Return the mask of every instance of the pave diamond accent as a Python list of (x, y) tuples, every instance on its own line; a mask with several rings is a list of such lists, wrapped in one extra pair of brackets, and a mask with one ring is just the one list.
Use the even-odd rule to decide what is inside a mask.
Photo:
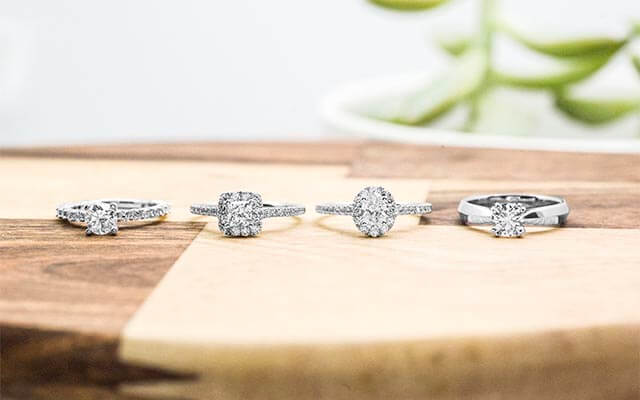
[(353, 204), (323, 204), (316, 206), (316, 211), (323, 214), (343, 215), (348, 216), (353, 216)]
[(261, 211), (261, 218), (286, 217), (302, 215), (305, 211), (305, 207), (301, 206), (289, 205), (282, 205), (276, 206), (264, 205)]
[(262, 228), (261, 214), (261, 210), (263, 206), (262, 200), (260, 195), (252, 192), (227, 192), (220, 195), (218, 206), (218, 222), (219, 228), (225, 235), (234, 237), (243, 236), (254, 236), (260, 233)]
[(498, 237), (520, 237), (524, 235), (526, 231), (522, 221), (527, 209), (522, 203), (506, 202), (508, 203), (496, 203), (491, 208), (491, 220), (494, 225), (490, 230)]
[(199, 215), (217, 216), (218, 214), (218, 209), (217, 205), (215, 205), (195, 204), (197, 205), (192, 205), (190, 208), (190, 212), (194, 214)]
[(397, 212), (397, 207), (395, 202), (391, 193), (382, 187), (366, 187), (357, 194), (354, 200), (353, 209), (353, 219), (358, 229), (363, 233), (371, 237), (377, 237), (383, 235), (390, 230), (394, 223)]
[(75, 212), (73, 211), (69, 213), (69, 221), (75, 221), (77, 217), (71, 218), (71, 214), (84, 214), (83, 217), (87, 224), (86, 235), (105, 235), (110, 234), (115, 235), (118, 231), (117, 221), (118, 217), (117, 213), (118, 209), (117, 205), (113, 203), (97, 202), (92, 202), (83, 206), (83, 213)]
[(397, 211), (398, 215), (421, 215), (428, 214), (432, 212), (432, 206), (429, 204), (415, 204), (410, 203), (406, 204), (397, 204)]

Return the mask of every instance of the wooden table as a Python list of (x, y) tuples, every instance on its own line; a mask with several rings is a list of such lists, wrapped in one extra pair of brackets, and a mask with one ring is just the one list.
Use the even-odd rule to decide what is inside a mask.
[[(0, 197), (0, 324), (2, 343), (2, 397), (13, 399), (460, 399), (638, 399), (640, 395), (640, 156), (488, 150), (366, 143), (196, 143), (0, 150), (3, 193)], [(523, 191), (565, 196), (573, 209), (566, 229), (536, 228), (523, 239), (495, 239), (485, 230), (457, 225), (456, 201), (469, 193)], [(60, 202), (116, 196), (167, 199), (175, 208), (165, 222), (121, 230), (117, 237), (85, 237), (82, 229), (54, 220), (55, 206)], [(260, 192), (266, 201), (306, 203), (309, 212), (299, 219), (267, 220), (261, 237), (245, 239), (223, 238), (214, 219), (189, 215), (189, 203), (217, 199), (219, 192), (244, 189)], [(427, 218), (399, 217), (389, 235), (373, 240), (360, 236), (349, 217), (321, 217), (312, 211), (316, 202), (350, 200), (358, 190), (370, 183), (388, 187), (398, 201), (432, 201), (435, 211)]]

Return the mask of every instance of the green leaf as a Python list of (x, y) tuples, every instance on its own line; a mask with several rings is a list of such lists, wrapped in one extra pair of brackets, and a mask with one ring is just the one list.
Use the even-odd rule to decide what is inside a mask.
[(616, 51), (627, 42), (627, 38), (618, 38), (603, 36), (597, 36), (577, 38), (548, 38), (538, 37), (534, 34), (520, 31), (503, 20), (498, 19), (494, 22), (494, 26), (529, 48), (541, 53), (558, 57), (570, 57), (599, 54), (610, 54)]
[(555, 99), (555, 105), (562, 111), (573, 118), (589, 124), (603, 124), (612, 121), (621, 117), (640, 108), (640, 94), (624, 98), (608, 99), (600, 99), (581, 97), (571, 94), (566, 90), (556, 92)]
[(551, 59), (542, 67), (535, 71), (526, 72), (521, 70), (515, 71), (507, 71), (496, 66), (492, 72), (493, 78), (498, 82), (509, 85), (532, 88), (551, 88), (565, 85), (579, 81), (589, 76), (598, 70), (609, 60), (613, 53), (607, 54), (599, 54), (588, 56), (559, 59)]
[(447, 1), (448, 0), (370, 0), (371, 2), (383, 7), (396, 10), (405, 11), (415, 11), (429, 9), (438, 6)]
[(471, 39), (467, 36), (457, 35), (453, 34), (451, 35), (447, 35), (447, 37), (442, 36), (437, 38), (437, 41), (441, 48), (445, 50), (448, 53), (453, 56), (458, 56), (464, 53), (471, 45)]
[(457, 59), (454, 65), (447, 73), (431, 82), (426, 88), (409, 93), (405, 95), (383, 100), (369, 105), (363, 113), (374, 118), (401, 124), (416, 125), (430, 122), (447, 112), (460, 101), (466, 98), (476, 90), (483, 83), (487, 69), (487, 57), (480, 49), (472, 48)]
[(633, 64), (639, 74), (640, 74), (640, 55), (639, 55), (635, 54), (637, 55), (632, 55), (631, 58)]

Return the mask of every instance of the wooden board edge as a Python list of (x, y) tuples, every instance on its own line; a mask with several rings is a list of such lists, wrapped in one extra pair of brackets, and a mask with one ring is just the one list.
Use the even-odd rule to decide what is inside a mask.
[(2, 368), (0, 397), (40, 399), (111, 398), (133, 399), (137, 397), (117, 393), (119, 386), (124, 383), (143, 382), (191, 381), (195, 379), (194, 375), (135, 365), (124, 362), (118, 358), (119, 337), (112, 335), (103, 335), (9, 325), (2, 325), (0, 329), (0, 357)]
[(446, 400), (465, 398), (483, 399), (510, 398), (543, 400), (586, 399), (631, 400), (640, 395), (640, 325), (618, 325), (528, 334), (510, 337), (481, 337), (381, 343), (296, 345), (229, 345), (205, 343), (156, 343), (142, 340), (124, 341), (126, 348), (120, 350), (129, 362), (146, 364), (142, 357), (137, 359), (135, 348), (144, 348), (144, 352), (158, 352), (166, 368), (199, 374), (198, 382), (132, 383), (124, 386), (125, 393), (142, 396), (160, 393), (178, 397), (188, 394), (193, 398), (206, 398), (206, 393), (216, 393), (219, 399), (260, 399), (264, 398), (293, 399), (387, 399), (392, 398)]

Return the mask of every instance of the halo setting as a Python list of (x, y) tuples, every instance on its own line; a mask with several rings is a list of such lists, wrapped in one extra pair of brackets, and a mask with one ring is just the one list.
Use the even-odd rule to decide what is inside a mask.
[(371, 237), (377, 237), (383, 235), (391, 229), (394, 224), (397, 213), (396, 204), (393, 197), (390, 192), (381, 187), (366, 187), (359, 192), (354, 199), (353, 208), (353, 219), (358, 229), (363, 233)]
[(355, 197), (353, 203), (329, 203), (321, 204), (316, 206), (316, 212), (322, 214), (351, 216), (358, 230), (369, 237), (378, 237), (383, 235), (393, 227), (396, 217), (400, 215), (416, 215), (420, 216), (431, 213), (433, 206), (429, 203), (396, 203), (390, 192), (384, 188), (379, 186), (371, 186), (363, 188)]
[(227, 236), (254, 236), (259, 234), (262, 230), (261, 211), (263, 204), (260, 194), (251, 192), (226, 192), (220, 195), (218, 206), (218, 221), (219, 229)]

